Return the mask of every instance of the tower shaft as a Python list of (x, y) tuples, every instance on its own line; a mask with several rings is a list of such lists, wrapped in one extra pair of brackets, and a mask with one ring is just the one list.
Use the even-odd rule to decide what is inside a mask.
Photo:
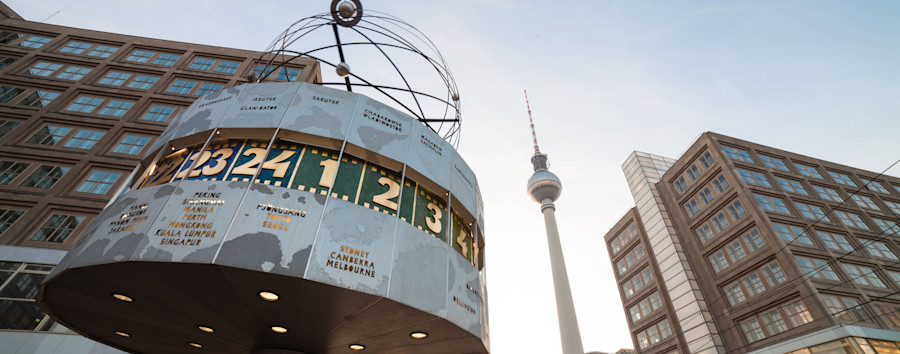
[(555, 206), (550, 198), (542, 200), (541, 207), (545, 222), (555, 294), (561, 342), (563, 354), (582, 354), (584, 351), (570, 287), (555, 216)]

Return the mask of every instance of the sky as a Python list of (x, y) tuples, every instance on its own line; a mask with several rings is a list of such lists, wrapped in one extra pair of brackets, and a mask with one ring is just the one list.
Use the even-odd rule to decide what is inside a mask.
[[(459, 88), (463, 120), (458, 150), (477, 175), (485, 206), (486, 258), (492, 353), (559, 353), (560, 346), (546, 238), (539, 205), (529, 199), (525, 185), (532, 172), (529, 160), (533, 151), (523, 90), (527, 88), (541, 150), (549, 155), (552, 171), (562, 179), (563, 189), (556, 214), (585, 351), (611, 351), (633, 347), (603, 237), (634, 203), (620, 167), (633, 150), (677, 158), (704, 132), (712, 131), (757, 143), (880, 173), (900, 158), (900, 8), (900, 1), (520, 1), (506, 0), (408, 1), (362, 0), (364, 9), (386, 12), (410, 23), (433, 40), (450, 66)], [(143, 0), (4, 0), (7, 5), (27, 19), (61, 25), (118, 33), (260, 51), (297, 19), (327, 11), (331, 1)], [(886, 174), (900, 176), (897, 165)]]

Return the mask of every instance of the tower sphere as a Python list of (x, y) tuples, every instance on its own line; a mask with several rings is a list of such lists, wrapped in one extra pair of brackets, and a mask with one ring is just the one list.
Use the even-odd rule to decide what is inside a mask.
[(551, 201), (555, 201), (560, 197), (562, 187), (560, 179), (553, 173), (548, 170), (543, 169), (535, 172), (530, 178), (528, 182), (528, 193), (537, 203), (542, 203), (544, 199), (550, 199)]

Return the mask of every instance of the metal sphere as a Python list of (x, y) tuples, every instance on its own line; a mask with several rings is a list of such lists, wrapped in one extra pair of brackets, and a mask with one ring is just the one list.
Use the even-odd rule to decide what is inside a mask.
[(560, 196), (562, 187), (560, 179), (554, 174), (548, 170), (539, 170), (534, 173), (528, 182), (528, 192), (532, 199), (541, 204), (545, 199), (549, 199), (552, 201), (556, 201)]
[(340, 76), (340, 77), (345, 78), (349, 76), (351, 72), (350, 67), (347, 63), (343, 62), (340, 62), (335, 68), (336, 73)]
[(346, 19), (352, 18), (354, 13), (356, 10), (355, 6), (349, 1), (344, 1), (338, 5), (337, 11), (340, 16)]

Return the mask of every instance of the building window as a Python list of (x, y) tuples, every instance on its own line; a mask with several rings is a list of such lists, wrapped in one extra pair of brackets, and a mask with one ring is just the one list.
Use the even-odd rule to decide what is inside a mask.
[(135, 88), (145, 90), (149, 89), (159, 78), (158, 76), (149, 75), (145, 75), (142, 74), (137, 76), (126, 86), (130, 88)]
[(85, 217), (60, 214), (53, 214), (35, 234), (31, 238), (31, 240), (35, 241), (61, 243), (65, 241), (74, 231), (83, 220)]
[(853, 252), (855, 249), (853, 245), (847, 240), (846, 236), (838, 234), (827, 232), (821, 231), (817, 231), (817, 234), (826, 246), (827, 248), (838, 251)]
[(140, 63), (144, 63), (148, 61), (156, 52), (141, 50), (135, 50), (126, 59), (126, 61), (131, 61)]
[(708, 151), (705, 151), (699, 159), (699, 161), (703, 167), (704, 169), (708, 169), (715, 161), (711, 155)]
[(189, 69), (202, 70), (204, 71), (209, 70), (215, 61), (215, 60), (211, 58), (206, 58), (198, 57), (189, 65)]
[(617, 253), (620, 249), (631, 241), (636, 235), (636, 231), (635, 224), (631, 223), (621, 232), (617, 235), (611, 239), (610, 243), (612, 247), (613, 254)]
[(21, 88), (17, 88), (9, 86), (0, 86), (0, 102), (5, 103), (9, 102), (20, 94), (26, 90)]
[(773, 287), (787, 280), (780, 266), (777, 262), (773, 262), (761, 268), (763, 274), (766, 279), (768, 284)]
[(131, 75), (130, 73), (118, 72), (114, 71), (110, 71), (98, 82), (99, 84), (115, 86), (121, 86)]
[(153, 64), (167, 66), (172, 66), (176, 60), (180, 59), (180, 55), (176, 54), (167, 53), (163, 53), (158, 56), (153, 62)]
[(18, 185), (25, 187), (29, 187), (45, 189), (51, 188), (69, 169), (68, 167), (53, 166), (47, 165), (41, 165), (36, 169), (22, 182)]
[(736, 263), (746, 256), (746, 255), (740, 242), (736, 240), (728, 245), (725, 248), (730, 260), (734, 263)]
[(63, 47), (59, 49), (59, 52), (73, 54), (81, 54), (92, 45), (90, 43), (86, 43), (75, 41), (70, 41)]
[(788, 319), (792, 326), (796, 327), (812, 322), (813, 318), (808, 310), (802, 300), (798, 300), (783, 306), (782, 309), (785, 313)]
[(23, 47), (34, 48), (39, 48), (50, 42), (53, 39), (39, 36), (31, 36), (18, 44)]
[(724, 176), (720, 174), (720, 175), (715, 178), (712, 182), (716, 190), (720, 193), (724, 191), (725, 189), (729, 187), (729, 185), (727, 181), (724, 177)]
[(119, 143), (119, 144), (114, 147), (113, 152), (118, 153), (131, 155), (135, 155), (139, 154), (143, 147), (149, 142), (150, 138), (145, 136), (132, 135), (126, 134)]
[(885, 233), (889, 235), (900, 235), (900, 227), (897, 222), (876, 218), (872, 218), (875, 223), (880, 230)]
[(66, 147), (70, 147), (82, 149), (89, 149), (93, 147), (97, 141), (99, 141), (105, 133), (105, 132), (87, 129), (80, 129), (63, 145)]
[(36, 90), (29, 95), (17, 104), (20, 105), (35, 107), (44, 107), (51, 103), (55, 98), (59, 96), (59, 93), (55, 92), (46, 91), (40, 90)]
[(839, 281), (839, 278), (832, 268), (830, 264), (826, 261), (818, 259), (795, 256), (797, 262), (801, 272), (804, 273), (800, 276), (809, 276), (815, 278), (835, 281)]
[(220, 91), (225, 86), (222, 84), (203, 82), (200, 86), (195, 95), (199, 96), (203, 96), (212, 93)]
[(729, 158), (733, 160), (737, 160), (750, 163), (753, 163), (754, 161), (746, 150), (739, 149), (726, 146), (722, 146), (723, 150)]
[(786, 331), (787, 327), (784, 322), (778, 310), (776, 309), (765, 313), (760, 316), (763, 321), (764, 325), (766, 329), (770, 335), (774, 335)]
[(898, 260), (898, 258), (895, 254), (885, 243), (877, 241), (867, 241), (863, 243), (868, 253), (875, 257), (879, 257), (894, 260)]
[(0, 138), (1, 138), (6, 135), (20, 125), (20, 122), (0, 119)]
[(721, 232), (730, 225), (725, 217), (724, 213), (721, 212), (711, 218), (711, 220), (717, 232)]
[(50, 331), (54, 326), (55, 322), (42, 312), (35, 302), (40, 284), (45, 280), (53, 266), (13, 262), (0, 262), (0, 298), (3, 298), (2, 302), (4, 315), (0, 322), (0, 329), (7, 330), (34, 331)]
[(858, 195), (852, 195), (851, 198), (855, 203), (861, 207), (873, 210), (880, 210), (876, 204), (874, 203), (872, 199), (866, 196)]
[(299, 74), (300, 70), (291, 68), (283, 67), (278, 72), (276, 78), (277, 80), (294, 81), (296, 80)]
[(177, 79), (169, 88), (167, 92), (179, 94), (188, 94), (198, 82), (190, 80)]
[(20, 210), (6, 209), (0, 209), (0, 235), (4, 232), (9, 228), (17, 221), (20, 216), (24, 214), (24, 211)]
[(754, 228), (744, 235), (743, 238), (748, 247), (751, 253), (765, 245), (765, 242), (757, 230)]
[(683, 177), (678, 177), (673, 183), (678, 193), (682, 193), (683, 191), (687, 189), (687, 185)]
[(801, 244), (809, 246), (814, 246), (813, 242), (804, 229), (796, 226), (792, 226), (776, 223), (772, 223), (776, 231), (780, 236), (786, 243), (790, 244), (794, 242), (798, 242)]
[(867, 230), (871, 230), (866, 223), (861, 219), (860, 215), (853, 213), (846, 212), (837, 210), (833, 210), (834, 214), (837, 215), (843, 224), (850, 227), (854, 227)]
[(694, 181), (698, 178), (699, 178), (701, 173), (700, 172), (696, 165), (691, 165), (691, 167), (687, 169), (687, 174), (690, 180), (690, 181)]
[(98, 114), (100, 115), (116, 117), (123, 117), (133, 104), (133, 102), (128, 101), (114, 100), (110, 100), (106, 105)]
[(102, 45), (98, 45), (91, 50), (87, 55), (96, 57), (105, 58), (109, 57), (120, 48), (113, 46)]
[(823, 295), (821, 297), (828, 312), (840, 321), (849, 323), (864, 322), (872, 322), (870, 317), (861, 306), (858, 300), (854, 298), (844, 297), (832, 295)]
[(791, 213), (782, 199), (778, 198), (754, 194), (755, 199), (757, 200), (761, 208), (767, 211), (777, 212), (790, 215)]
[(642, 332), (637, 333), (636, 337), (640, 350), (657, 344), (666, 339), (672, 335), (672, 331), (667, 319), (662, 320), (662, 321), (652, 325)]
[(103, 102), (103, 98), (88, 96), (80, 96), (71, 104), (65, 109), (69, 111), (87, 113), (91, 113), (98, 106)]
[(654, 292), (653, 294), (646, 298), (642, 300), (639, 304), (634, 306), (629, 309), (630, 314), (631, 312), (632, 323), (639, 321), (643, 318), (645, 318), (655, 311), (661, 307), (661, 303), (658, 292)]
[(839, 193), (835, 190), (830, 188), (817, 186), (814, 185), (813, 188), (822, 199), (838, 202), (842, 202), (843, 201)]
[(704, 187), (699, 193), (698, 191), (698, 196), (700, 200), (704, 206), (708, 205), (714, 198), (714, 196), (710, 190), (708, 189), (710, 188)]
[(819, 179), (821, 180), (824, 179), (823, 177), (815, 167), (810, 166), (798, 163), (794, 163), (795, 166), (800, 174), (807, 177)]
[(765, 176), (761, 173), (748, 171), (741, 169), (736, 169), (741, 176), (743, 180), (749, 184), (762, 186), (771, 188), (772, 187)]
[(750, 343), (758, 341), (765, 338), (765, 336), (756, 318), (753, 318), (748, 320), (741, 322), (741, 327), (747, 339)]
[(766, 289), (758, 275), (756, 273), (752, 273), (746, 277), (742, 281), (742, 283), (747, 290), (749, 296), (752, 297), (757, 295), (765, 291)]
[(891, 280), (892, 280), (898, 285), (900, 285), (900, 272), (888, 270), (886, 272)]
[(711, 230), (707, 224), (703, 224), (703, 225), (696, 229), (695, 232), (701, 242), (701, 243), (705, 243), (709, 240), (713, 238), (713, 234)]
[(114, 184), (119, 177), (121, 173), (102, 171), (93, 171), (81, 185), (77, 188), (76, 192), (98, 194), (102, 195), (107, 193), (107, 192)]
[(735, 283), (734, 284), (728, 285), (724, 288), (726, 296), (732, 306), (733, 306), (746, 300), (746, 298), (739, 284)]
[(741, 218), (742, 216), (746, 214), (745, 210), (742, 205), (740, 201), (735, 201), (726, 207), (733, 220), (737, 220)]
[(778, 158), (771, 157), (763, 155), (759, 156), (765, 166), (775, 169), (778, 169), (784, 171), (790, 171), (784, 162), (784, 161)]
[(795, 205), (801, 213), (802, 216), (808, 219), (818, 221), (824, 221), (828, 222), (829, 220), (826, 215), (826, 214), (822, 208), (817, 206), (796, 202), (795, 201)]
[(651, 272), (649, 267), (648, 267), (628, 280), (623, 285), (624, 292), (626, 298), (631, 296), (638, 292), (646, 286), (650, 284), (653, 280)]
[(216, 72), (227, 73), (234, 73), (239, 66), (241, 64), (238, 62), (234, 62), (230, 61), (222, 60), (219, 64), (215, 69), (214, 71)]
[(693, 216), (699, 211), (699, 207), (695, 200), (692, 199), (683, 205), (689, 217)]
[(8, 185), (14, 180), (26, 169), (30, 166), (30, 164), (21, 162), (5, 161), (0, 161), (0, 185)]
[(7, 44), (23, 36), (23, 34), (19, 33), (11, 32), (7, 31), (3, 31), (1, 32), (0, 33), (0, 43)]
[(867, 179), (861, 178), (862, 183), (863, 182), (867, 189), (881, 193), (890, 195), (889, 191), (879, 182)]
[(859, 285), (883, 288), (888, 288), (875, 273), (874, 268), (850, 264), (841, 263), (841, 267), (847, 272), (853, 282)]
[(900, 215), (900, 203), (897, 203), (885, 200), (884, 202), (889, 208), (894, 213)]
[(27, 70), (29, 71), (26, 72), (30, 75), (44, 77), (48, 77), (63, 66), (62, 64), (51, 63), (47, 62), (39, 62)]
[(82, 79), (86, 75), (93, 69), (89, 68), (73, 66), (69, 66), (57, 75), (56, 77), (60, 79), (75, 81)]
[(900, 308), (897, 304), (879, 303), (874, 303), (873, 306), (875, 309), (878, 316), (882, 318), (890, 327), (895, 328), (900, 328)]
[(48, 145), (54, 145), (63, 139), (67, 135), (71, 128), (59, 126), (51, 125), (48, 124), (39, 129), (36, 133), (27, 140), (26, 143), (30, 143)]
[(722, 251), (719, 251), (708, 257), (712, 265), (715, 272), (717, 273), (725, 269), (729, 266)]
[(801, 182), (793, 180), (789, 180), (784, 178), (778, 177), (774, 177), (779, 185), (784, 191), (794, 193), (800, 194), (808, 196), (809, 194)]
[(2, 69), (6, 67), (10, 64), (11, 64), (17, 60), (16, 58), (1, 56), (0, 57), (0, 69)]
[(165, 122), (171, 115), (175, 111), (175, 107), (157, 104), (154, 104), (142, 118), (144, 120), (159, 122)]
[(847, 174), (839, 173), (831, 171), (828, 171), (828, 174), (834, 179), (836, 183), (852, 187), (857, 187), (857, 186)]
[(632, 267), (645, 256), (645, 252), (642, 245), (639, 244), (616, 264), (620, 275), (624, 274), (628, 269)]
[(285, 67), (275, 68), (271, 68), (267, 69), (266, 65), (257, 65), (257, 68), (253, 71), (253, 75), (261, 78), (265, 77), (271, 79), (273, 74), (275, 74), (275, 79), (285, 81), (292, 81), (296, 80), (299, 74), (300, 70), (292, 68)]

